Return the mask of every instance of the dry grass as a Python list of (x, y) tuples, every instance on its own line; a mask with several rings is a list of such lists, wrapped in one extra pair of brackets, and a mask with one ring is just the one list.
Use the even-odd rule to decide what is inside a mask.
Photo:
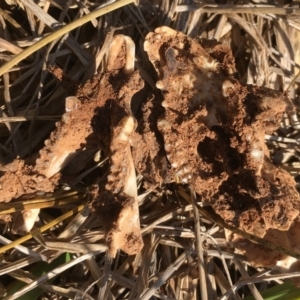
[[(101, 69), (103, 57), (114, 32), (123, 33), (132, 37), (136, 44), (136, 64), (148, 86), (148, 92), (155, 86), (155, 75), (142, 47), (145, 35), (158, 26), (166, 25), (197, 38), (217, 39), (232, 47), (242, 83), (261, 85), (284, 91), (289, 90), (289, 95), (298, 109), (299, 105), (298, 77), (293, 81), (300, 68), (300, 36), (299, 7), (297, 3), (289, 2), (284, 6), (262, 3), (258, 1), (234, 5), (230, 3), (222, 5), (211, 2), (196, 4), (191, 1), (170, 0), (140, 1), (139, 5), (130, 4), (112, 12), (91, 18), (79, 28), (73, 27), (72, 34), (62, 31), (62, 35), (47, 39), (54, 29), (63, 28), (68, 23), (81, 20), (99, 7), (104, 1), (34, 0), (8, 0), (0, 2), (0, 74), (1, 101), (0, 118), (0, 162), (4, 164), (17, 156), (24, 158), (36, 153), (53, 129), (54, 121), (61, 117), (67, 93), (48, 70), (48, 65), (57, 65), (74, 80), (83, 81), (92, 76), (96, 69)], [(176, 299), (241, 299), (252, 294), (255, 299), (263, 299), (259, 292), (270, 286), (282, 283), (285, 278), (298, 277), (300, 273), (276, 274), (275, 270), (250, 267), (244, 257), (233, 253), (227, 247), (224, 232), (224, 224), (213, 215), (205, 212), (193, 191), (183, 189), (175, 184), (158, 190), (146, 191), (141, 189), (139, 198), (142, 230), (145, 245), (141, 253), (132, 257), (119, 253), (113, 261), (107, 257), (104, 232), (101, 224), (87, 208), (80, 204), (88, 202), (89, 192), (80, 184), (76, 192), (67, 192), (62, 189), (51, 195), (30, 202), (26, 200), (0, 205), (1, 213), (10, 213), (20, 209), (37, 207), (44, 208), (40, 216), (40, 228), (19, 240), (9, 230), (9, 226), (1, 225), (0, 243), (8, 246), (0, 249), (1, 255), (0, 290), (4, 299), (16, 299), (37, 286), (41, 287), (43, 292), (39, 299)], [(299, 133), (300, 125), (297, 114), (285, 117), (279, 132), (280, 136), (267, 136), (267, 142), (273, 150), (275, 161), (292, 174), (299, 187)], [(30, 267), (44, 261), (51, 263), (64, 252), (71, 252), (71, 259), (42, 274), (34, 273)], [(27, 284), (10, 296), (5, 296), (15, 279)], [(41, 48), (24, 54), (24, 50), (44, 39)], [(73, 181), (80, 183), (86, 173)], [(12, 60), (22, 52), (21, 60)], [(298, 258), (299, 253), (291, 253)]]

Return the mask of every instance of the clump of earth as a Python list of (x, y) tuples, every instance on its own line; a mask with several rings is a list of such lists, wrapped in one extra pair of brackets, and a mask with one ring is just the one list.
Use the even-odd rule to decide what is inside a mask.
[[(37, 191), (53, 191), (58, 184), (61, 170), (75, 160), (79, 170), (84, 167), (83, 153), (101, 150), (110, 158), (110, 167), (104, 179), (94, 181), (97, 187), (94, 197), (93, 208), (96, 213), (102, 215), (107, 233), (107, 240), (112, 257), (119, 248), (130, 254), (138, 253), (143, 246), (140, 229), (137, 199), (136, 173), (143, 175), (145, 185), (151, 188), (174, 180), (189, 185), (198, 194), (202, 201), (208, 203), (225, 222), (237, 227), (248, 233), (274, 241), (283, 234), (286, 239), (278, 239), (278, 243), (293, 247), (291, 240), (299, 213), (300, 198), (291, 175), (273, 164), (264, 137), (277, 129), (284, 113), (294, 108), (286, 94), (263, 87), (241, 84), (237, 78), (234, 59), (229, 48), (217, 42), (200, 42), (167, 27), (161, 27), (145, 36), (144, 48), (157, 74), (156, 90), (142, 105), (142, 117), (137, 123), (131, 110), (132, 97), (137, 97), (144, 86), (144, 82), (138, 71), (134, 71), (134, 44), (128, 37), (121, 35), (115, 37), (109, 51), (106, 72), (97, 75), (79, 88), (74, 98), (74, 108), (65, 114), (49, 138), (34, 165), (27, 165), (24, 161), (16, 160), (4, 170), (0, 182), (2, 190), (2, 201), (6, 202)], [(228, 234), (228, 241), (245, 253), (254, 264), (271, 265), (284, 257), (275, 253), (267, 263), (253, 254), (255, 249), (264, 252), (258, 245), (251, 243), (251, 247), (244, 247), (246, 242), (240, 237)], [(13, 178), (19, 178), (12, 188), (8, 182)]]

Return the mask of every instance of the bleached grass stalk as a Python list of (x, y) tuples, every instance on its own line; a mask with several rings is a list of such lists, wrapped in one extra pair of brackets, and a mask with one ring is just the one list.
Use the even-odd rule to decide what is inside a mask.
[(202, 244), (203, 244), (203, 239), (201, 235), (200, 217), (199, 214), (196, 204), (196, 195), (194, 191), (190, 189), (190, 194), (192, 202), (193, 207), (194, 219), (194, 225), (196, 240), (196, 251), (198, 259), (197, 261), (198, 265), (199, 286), (200, 292), (200, 296), (202, 300), (208, 300), (207, 281), (207, 273), (204, 258), (204, 252)]
[(107, 297), (108, 293), (107, 288), (109, 284), (110, 271), (113, 261), (113, 259), (110, 254), (109, 251), (107, 251), (105, 257), (105, 261), (103, 271), (103, 275), (100, 282), (100, 286), (99, 290), (98, 299), (101, 299), (105, 300)]
[(20, 35), (28, 36), (28, 32), (15, 20), (4, 10), (1, 7), (0, 9), (0, 15), (14, 27), (22, 34)]
[[(81, 299), (90, 300), (95, 300), (91, 296), (86, 293), (74, 288), (71, 288), (67, 289), (52, 285), (46, 284), (40, 284), (39, 287), (45, 291), (59, 295), (65, 297), (69, 299), (76, 299), (76, 295), (77, 297), (81, 294)], [(32, 282), (35, 278), (28, 272), (23, 272), (20, 270), (18, 271), (14, 271), (9, 274), (12, 277), (18, 280), (28, 284), (32, 283)], [(19, 275), (23, 274), (23, 276)], [(17, 274), (20, 273), (22, 274)]]
[(181, 228), (169, 226), (162, 226), (156, 225), (153, 230), (153, 233), (157, 235), (162, 235), (162, 236), (166, 235), (171, 236), (179, 236), (183, 238), (195, 238), (195, 232), (191, 229)]
[(48, 121), (57, 121), (61, 119), (61, 116), (16, 116), (12, 117), (1, 117), (0, 119), (0, 123), (4, 123), (9, 122), (9, 123), (16, 122), (24, 122), (33, 120)]
[[(223, 294), (227, 292), (226, 291), (230, 290), (232, 287), (223, 273), (215, 262), (214, 263), (214, 273), (216, 281), (217, 284), (219, 288)], [(239, 299), (241, 298), (237, 295), (235, 295), (237, 299)]]
[(159, 244), (161, 240), (161, 239), (154, 234), (150, 234), (150, 235), (144, 238), (144, 247), (141, 254), (141, 259), (143, 262), (141, 265), (139, 272), (139, 275), (137, 279), (129, 297), (128, 300), (134, 300), (136, 299), (136, 295), (140, 295), (147, 287), (149, 282), (149, 277), (151, 277), (151, 265), (155, 259), (155, 253)]
[(20, 53), (23, 50), (17, 46), (13, 44), (8, 41), (4, 40), (5, 39), (0, 38), (0, 47), (1, 51), (8, 51), (16, 55)]
[[(99, 289), (101, 288), (101, 282), (100, 282), (103, 275), (103, 273), (101, 269), (100, 269), (98, 264), (94, 258), (90, 258), (86, 260), (86, 265), (90, 271), (93, 278)], [(103, 251), (106, 251), (108, 246), (102, 245), (106, 247), (106, 249)], [(91, 252), (93, 251), (88, 251)], [(100, 250), (99, 248), (98, 250)], [(84, 253), (83, 251), (82, 253)]]
[[(198, 207), (199, 211), (203, 216), (222, 227), (226, 228), (235, 233), (242, 236), (247, 239), (248, 239), (253, 242), (257, 243), (272, 250), (280, 252), (298, 259), (300, 259), (300, 254), (299, 252), (289, 248), (283, 247), (281, 246), (266, 240), (245, 232), (236, 227), (232, 226), (228, 224), (220, 217), (214, 213), (210, 213), (209, 211), (204, 209), (200, 207)], [(183, 191), (183, 190), (179, 188), (178, 192), (183, 198), (189, 202), (191, 202), (190, 196)]]
[(16, 246), (21, 244), (28, 240), (29, 240), (35, 236), (37, 236), (42, 233), (48, 230), (52, 227), (63, 221), (67, 219), (84, 208), (84, 205), (81, 205), (76, 208), (68, 212), (57, 218), (45, 225), (17, 239), (11, 243), (0, 248), (0, 253), (3, 253), (15, 247)]
[(165, 270), (154, 284), (145, 292), (141, 295), (140, 300), (147, 300), (151, 298), (155, 293), (159, 287), (166, 283), (167, 280), (171, 277), (174, 272), (178, 270), (180, 266), (184, 263), (187, 258), (191, 253), (192, 252), (192, 248), (190, 248), (180, 255), (173, 264), (172, 264)]
[[(290, 59), (287, 57), (283, 57), (281, 52), (280, 52), (276, 49), (274, 47), (270, 46), (270, 49), (273, 54), (281, 57), (282, 60), (290, 64), (295, 67), (295, 68), (300, 69), (300, 65), (295, 61)], [(284, 76), (285, 76), (285, 73), (281, 74)], [(288, 70), (285, 71), (289, 74)]]
[(107, 246), (103, 244), (97, 244), (77, 243), (72, 243), (53, 241), (47, 241), (46, 239), (45, 244), (46, 248), (52, 250), (67, 252), (72, 253), (83, 253), (96, 252), (94, 251), (100, 252), (104, 252), (107, 250)]
[(46, 197), (38, 197), (34, 199), (23, 201), (18, 202), (0, 203), (0, 213), (3, 214), (13, 213), (17, 211), (21, 211), (27, 209), (33, 209), (51, 207), (59, 206), (69, 204), (79, 200), (81, 196), (77, 191), (72, 191), (70, 192), (64, 193), (60, 195), (54, 195), (50, 197), (44, 196)]
[(30, 283), (13, 295), (8, 297), (6, 297), (2, 300), (12, 300), (17, 299), (21, 296), (33, 289), (37, 287), (42, 283), (43, 283), (52, 278), (62, 273), (68, 269), (94, 256), (95, 255), (99, 254), (101, 252), (97, 251), (99, 252), (92, 252), (81, 256), (56, 268), (44, 275), (35, 280)]
[[(249, 279), (251, 278), (246, 270), (244, 266), (240, 261), (236, 260), (234, 262), (237, 268), (241, 274), (244, 279)], [(263, 300), (263, 299), (259, 292), (254, 284), (248, 284), (248, 287), (255, 298), (257, 300)]]
[(84, 292), (78, 289), (71, 287), (67, 289), (68, 288), (63, 288), (58, 286), (45, 284), (43, 284), (42, 283), (41, 288), (51, 293), (59, 295), (68, 299), (79, 299), (92, 300), (96, 300), (88, 294), (87, 294), (85, 290)]
[[(214, 243), (217, 249), (218, 253), (223, 265), (228, 281), (232, 287), (233, 284), (231, 279), (229, 270), (225, 260), (225, 255), (226, 255), (224, 251), (221, 251), (221, 250), (216, 241), (212, 236), (209, 236), (209, 237)], [(211, 253), (211, 251), (208, 252)], [(213, 251), (215, 251), (214, 249)]]
[[(16, 246), (15, 245), (15, 249), (24, 254), (32, 257), (38, 260), (47, 261), (47, 260), (46, 256), (43, 255), (34, 251), (27, 247), (20, 245)], [(1, 235), (0, 236), (0, 243), (6, 245), (12, 243), (12, 241), (8, 239)]]
[[(229, 253), (223, 250), (221, 254), (220, 251), (216, 250), (207, 250), (207, 256), (216, 257), (223, 259), (234, 259), (245, 260), (245, 258), (244, 256), (239, 254), (235, 254)], [(161, 245), (165, 245), (171, 247), (179, 248), (180, 249), (184, 249), (185, 247), (181, 243), (165, 238), (161, 237), (163, 238), (160, 238), (159, 242)]]
[(63, 232), (58, 235), (59, 239), (64, 239), (73, 238), (76, 234), (79, 229), (84, 223), (90, 215), (91, 213), (91, 211), (89, 207), (87, 206), (85, 206), (81, 212), (75, 215), (75, 216), (68, 224)]
[[(185, 212), (190, 211), (193, 209), (192, 205), (187, 205), (179, 208), (175, 208), (165, 214), (157, 219), (152, 223), (148, 225), (142, 229), (142, 234), (144, 235), (152, 231), (155, 227), (155, 226), (159, 224), (167, 221), (171, 219), (175, 216), (181, 213)], [(154, 214), (157, 214), (157, 212), (154, 212)], [(141, 221), (143, 221), (143, 218), (141, 218)]]
[(0, 271), (0, 276), (7, 274), (11, 272), (22, 268), (27, 267), (32, 264), (38, 261), (40, 261), (41, 260), (33, 257), (26, 257), (13, 262), (11, 262), (7, 265), (2, 265)]
[(290, 138), (286, 137), (282, 137), (273, 135), (265, 134), (265, 138), (266, 140), (280, 142), (294, 144), (300, 144), (300, 141), (297, 139)]

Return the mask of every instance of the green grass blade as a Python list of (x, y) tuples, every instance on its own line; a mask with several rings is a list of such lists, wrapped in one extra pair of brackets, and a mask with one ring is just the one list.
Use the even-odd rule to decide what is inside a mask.
[[(262, 292), (261, 293), (262, 296), (264, 300), (300, 300), (300, 288), (295, 286), (295, 285), (292, 281), (288, 281), (283, 284), (279, 285), (277, 285)], [(244, 298), (244, 300), (255, 300), (253, 296), (249, 296), (249, 297)]]

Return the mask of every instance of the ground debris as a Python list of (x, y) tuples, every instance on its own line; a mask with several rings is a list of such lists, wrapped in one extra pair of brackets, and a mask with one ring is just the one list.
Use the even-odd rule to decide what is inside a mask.
[(166, 109), (156, 124), (163, 137), (165, 150), (175, 176), (192, 187), (226, 222), (256, 236), (263, 237), (270, 232), (287, 232), (299, 214), (300, 197), (295, 187), (295, 181), (286, 171), (274, 165), (270, 159), (269, 151), (265, 144), (265, 134), (272, 132), (278, 128), (284, 112), (293, 110), (293, 106), (285, 94), (267, 88), (241, 84), (235, 77), (234, 60), (229, 49), (223, 48), (218, 52), (216, 44), (212, 44), (212, 50), (207, 44), (205, 50), (197, 41), (167, 27), (161, 27), (146, 36), (144, 47), (158, 75), (157, 87), (162, 91), (164, 99), (161, 105)]
[[(260, 237), (274, 236), (274, 232), (288, 232), (299, 213), (299, 197), (293, 178), (286, 172), (272, 163), (268, 149), (265, 144), (265, 134), (271, 134), (278, 128), (284, 112), (291, 111), (293, 107), (285, 94), (267, 88), (241, 84), (237, 78), (233, 56), (230, 49), (218, 43), (206, 42), (203, 48), (198, 41), (167, 27), (160, 27), (146, 36), (144, 47), (158, 75), (157, 88), (162, 92), (156, 91), (143, 103), (142, 116), (138, 126), (131, 112), (131, 99), (143, 88), (144, 83), (138, 71), (134, 71), (134, 44), (129, 37), (122, 35), (115, 36), (109, 48), (106, 72), (97, 75), (78, 88), (71, 104), (69, 100), (67, 110), (40, 152), (34, 166), (27, 165), (20, 159), (5, 167), (4, 174), (0, 179), (3, 196), (1, 201), (8, 202), (23, 195), (37, 191), (52, 192), (58, 184), (61, 170), (81, 152), (93, 149), (96, 153), (100, 148), (110, 160), (110, 166), (105, 178), (95, 180), (98, 185), (98, 192), (94, 194), (93, 209), (101, 218), (106, 232), (110, 255), (114, 257), (119, 248), (129, 254), (136, 254), (141, 250), (143, 243), (141, 235), (137, 197), (136, 169), (144, 178), (145, 186), (155, 188), (173, 180), (188, 184), (228, 223)], [(6, 182), (14, 180), (15, 184), (6, 191)], [(237, 247), (241, 242), (231, 237), (231, 242)]]

